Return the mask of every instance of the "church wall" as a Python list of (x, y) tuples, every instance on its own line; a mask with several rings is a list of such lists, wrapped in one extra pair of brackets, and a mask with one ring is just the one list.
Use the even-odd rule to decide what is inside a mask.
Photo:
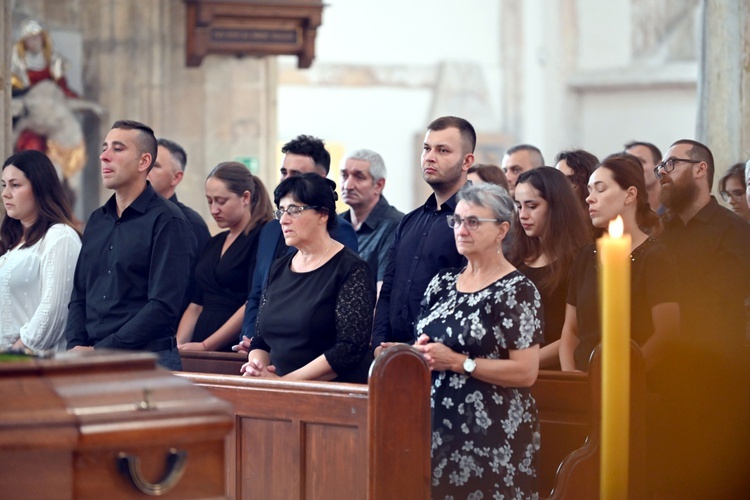
[(207, 56), (200, 68), (185, 67), (185, 5), (183, 0), (148, 2), (132, 0), (18, 0), (14, 6), (14, 27), (25, 17), (37, 17), (53, 30), (79, 33), (82, 41), (82, 96), (100, 104), (106, 112), (99, 122), (87, 123), (91, 155), (83, 180), (85, 204), (84, 217), (110, 196), (111, 192), (102, 189), (96, 152), (109, 127), (116, 119), (134, 119), (150, 125), (158, 137), (167, 137), (181, 144), (188, 152), (188, 164), (184, 180), (177, 189), (178, 197), (212, 223), (205, 201), (203, 186), (206, 176), (215, 165), (222, 161), (251, 158), (259, 164), (258, 174), (266, 184), (274, 185), (269, 176), (273, 166), (276, 131), (275, 110), (276, 67), (274, 58), (242, 58)]

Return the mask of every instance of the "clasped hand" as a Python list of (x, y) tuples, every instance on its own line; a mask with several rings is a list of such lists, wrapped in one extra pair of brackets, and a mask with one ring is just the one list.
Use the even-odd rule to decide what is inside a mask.
[(240, 372), (243, 376), (259, 377), (266, 378), (280, 378), (276, 373), (276, 369), (274, 365), (270, 365), (266, 366), (259, 358), (253, 358), (253, 359), (242, 365)]
[(440, 342), (430, 342), (430, 339), (426, 334), (421, 334), (413, 346), (416, 349), (421, 352), (431, 371), (443, 371), (452, 370), (457, 361), (456, 358), (462, 356)]

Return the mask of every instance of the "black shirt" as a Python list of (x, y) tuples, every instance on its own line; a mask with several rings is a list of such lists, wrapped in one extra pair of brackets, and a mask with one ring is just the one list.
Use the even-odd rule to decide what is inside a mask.
[[(356, 232), (358, 243), (358, 252), (361, 258), (367, 262), (372, 272), (376, 282), (383, 281), (387, 265), (387, 256), (395, 238), (395, 231), (404, 214), (389, 204), (385, 198), (381, 196), (378, 202)], [(340, 214), (342, 218), (351, 223), (351, 211)]]
[[(196, 211), (189, 207), (178, 201), (176, 194), (173, 194), (168, 200), (175, 204), (182, 212), (189, 224), (193, 232), (196, 242), (195, 254), (196, 260), (202, 253), (204, 248), (210, 239), (211, 235), (205, 222), (201, 216)], [(194, 260), (191, 266), (191, 276), (187, 290), (180, 311), (177, 323), (189, 304), (195, 292), (195, 282), (194, 275), (196, 262)]]
[(105, 205), (93, 212), (85, 229), (75, 275), (66, 330), (68, 349), (79, 345), (99, 348), (142, 349), (150, 342), (160, 338), (174, 336), (180, 307), (189, 280), (189, 269), (195, 246), (194, 236), (183, 214), (177, 207), (159, 196), (148, 183), (145, 189), (118, 218), (115, 194), (110, 198)]
[[(192, 337), (192, 342), (202, 342), (222, 326), (238, 309), (244, 305), (247, 298), (249, 285), (255, 268), (259, 235), (264, 224), (259, 224), (246, 234), (240, 233), (222, 255), (221, 252), (230, 231), (225, 231), (213, 237), (206, 246), (198, 259), (195, 270), (195, 278), (196, 284), (192, 302), (203, 307), (197, 320)], [(231, 346), (237, 342), (232, 338), (226, 345), (216, 347), (215, 351), (231, 351)]]
[(196, 256), (201, 255), (202, 251), (209, 240), (211, 236), (206, 223), (202, 217), (196, 211), (179, 201), (178, 200), (176, 194), (174, 194), (168, 200), (173, 203), (181, 210), (192, 230), (196, 240)]
[(750, 293), (750, 225), (734, 213), (723, 207), (712, 197), (710, 202), (685, 224), (678, 215), (670, 216), (665, 222), (665, 229), (659, 240), (668, 248), (678, 267), (681, 287), (679, 296), (682, 330), (682, 334), (694, 342), (701, 344), (700, 349), (715, 349), (719, 341), (728, 350), (741, 349), (746, 327), (745, 300)]
[(462, 267), (463, 258), (456, 249), (453, 231), (447, 224), (446, 216), (453, 214), (457, 202), (455, 194), (438, 208), (434, 193), (428, 199), (424, 205), (406, 215), (397, 228), (394, 243), (389, 252), (388, 262), (376, 309), (372, 341), (372, 348), (378, 347), (381, 342), (412, 342), (416, 340), (414, 326), (426, 288), (430, 281), (441, 269)]
[[(657, 305), (677, 302), (679, 284), (677, 268), (666, 247), (660, 243), (649, 238), (631, 252), (631, 337), (640, 347), (653, 335), (655, 328), (653, 323), (652, 308)], [(592, 243), (583, 248), (578, 254), (571, 271), (567, 303), (576, 307), (579, 344), (574, 353), (576, 369), (588, 370), (590, 354), (601, 341), (601, 328), (598, 277), (598, 260), (596, 244)]]
[(291, 262), (296, 252), (276, 260), (272, 265), (258, 313), (256, 334), (251, 347), (269, 351), (272, 364), (276, 366), (278, 375), (285, 375), (302, 367), (323, 354), (337, 376), (336, 381), (366, 383), (369, 360), (369, 336), (371, 332), (375, 292), (368, 265), (351, 249), (345, 247), (324, 264), (311, 272), (298, 273), (291, 270)]

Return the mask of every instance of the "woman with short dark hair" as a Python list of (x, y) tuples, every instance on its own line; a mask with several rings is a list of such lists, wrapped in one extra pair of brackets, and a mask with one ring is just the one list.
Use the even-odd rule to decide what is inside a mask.
[(80, 236), (74, 228), (70, 208), (56, 171), (49, 158), (39, 151), (29, 150), (14, 154), (4, 162), (2, 172), (2, 196), (5, 212), (0, 230), (0, 349), (64, 350), (67, 345), (64, 333), (75, 268), (81, 246)]
[(375, 301), (374, 283), (368, 265), (354, 252), (332, 238), (329, 233), (336, 223), (335, 200), (335, 183), (313, 172), (287, 178), (274, 191), (274, 201), (278, 208), (274, 215), (280, 222), (286, 245), (295, 248), (294, 252), (278, 259), (272, 265), (258, 311), (256, 334), (251, 343), (248, 361), (241, 370), (246, 376), (265, 377), (281, 377), (288, 380), (330, 380), (366, 383), (369, 364), (369, 346)]

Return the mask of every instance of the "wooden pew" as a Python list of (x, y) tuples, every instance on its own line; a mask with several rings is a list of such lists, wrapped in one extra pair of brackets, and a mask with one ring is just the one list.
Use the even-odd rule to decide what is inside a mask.
[[(581, 382), (585, 383), (589, 390), (588, 423), (589, 432), (584, 444), (565, 456), (556, 473), (550, 499), (557, 500), (599, 499), (599, 459), (601, 447), (601, 346), (597, 346), (591, 356), (588, 374), (567, 374), (573, 377), (568, 379), (554, 377), (554, 389), (563, 392), (552, 399), (547, 389), (553, 388), (552, 380), (545, 377), (539, 379), (534, 389), (543, 400), (536, 399), (540, 409), (540, 419), (542, 423), (542, 457), (553, 452), (549, 448), (545, 453), (545, 440), (554, 442), (553, 446), (570, 446), (572, 442), (561, 443), (566, 439), (558, 435), (566, 428), (573, 429), (583, 423), (574, 412), (556, 414), (553, 401), (560, 407), (569, 394), (580, 396)], [(628, 498), (635, 499), (647, 498), (649, 493), (646, 478), (646, 392), (645, 367), (639, 347), (631, 341), (631, 382), (629, 472)], [(556, 456), (565, 451), (560, 449), (553, 451)], [(547, 456), (546, 466), (551, 463), (552, 457)], [(540, 490), (543, 497), (547, 490)]]
[(181, 360), (184, 372), (211, 373), (233, 375), (239, 375), (241, 366), (247, 361), (247, 355), (233, 352), (195, 351), (180, 351)]
[[(599, 429), (601, 417), (601, 355), (598, 347), (592, 355), (589, 374), (546, 370), (541, 370), (532, 391), (537, 403), (542, 438), (538, 468), (540, 496), (556, 499), (582, 499), (598, 497), (598, 476), (600, 441)], [(631, 469), (631, 498), (639, 498), (645, 484), (642, 466), (645, 461), (644, 453), (645, 371), (639, 349), (633, 343), (632, 354), (632, 390)], [(182, 352), (184, 370), (236, 374), (247, 357), (235, 353)], [(185, 374), (186, 377), (213, 390), (215, 394), (231, 401), (240, 409), (248, 404), (244, 399), (251, 386), (254, 392), (259, 391), (264, 381), (248, 381), (240, 377), (225, 378)], [(339, 393), (338, 388), (353, 398), (361, 398), (360, 405), (364, 405), (374, 383), (371, 379), (369, 392), (366, 386), (343, 384), (310, 384), (273, 385), (274, 392), (289, 390), (295, 395), (322, 390), (332, 397)], [(397, 431), (392, 422), (411, 421), (405, 405), (390, 424), (386, 421), (381, 429), (386, 437)], [(241, 473), (242, 481), (255, 481), (244, 476), (258, 472), (250, 470)], [(253, 418), (252, 411), (246, 416), (238, 411), (238, 426), (242, 418)], [(247, 490), (238, 482), (238, 493)], [(234, 462), (243, 462), (242, 458), (230, 457)], [(407, 346), (400, 346), (398, 351), (409, 350)], [(279, 404), (283, 404), (284, 396), (274, 395), (281, 398)], [(356, 496), (352, 498), (373, 498), (377, 497)], [(245, 435), (244, 442), (254, 438)], [(429, 390), (424, 396), (429, 402)], [(271, 414), (264, 414), (264, 418), (272, 418)], [(397, 384), (403, 388), (405, 382)], [(429, 439), (427, 457), (429, 461)]]
[(331, 499), (335, 498), (385, 500), (400, 498), (430, 499), (430, 374), (426, 363), (416, 351), (406, 346), (395, 346), (374, 362), (368, 386), (327, 382), (289, 382), (257, 379), (228, 375), (214, 375), (183, 372), (179, 375), (210, 390), (213, 394), (235, 404), (236, 432), (230, 440), (227, 473), (228, 484), (232, 485), (235, 498)]

